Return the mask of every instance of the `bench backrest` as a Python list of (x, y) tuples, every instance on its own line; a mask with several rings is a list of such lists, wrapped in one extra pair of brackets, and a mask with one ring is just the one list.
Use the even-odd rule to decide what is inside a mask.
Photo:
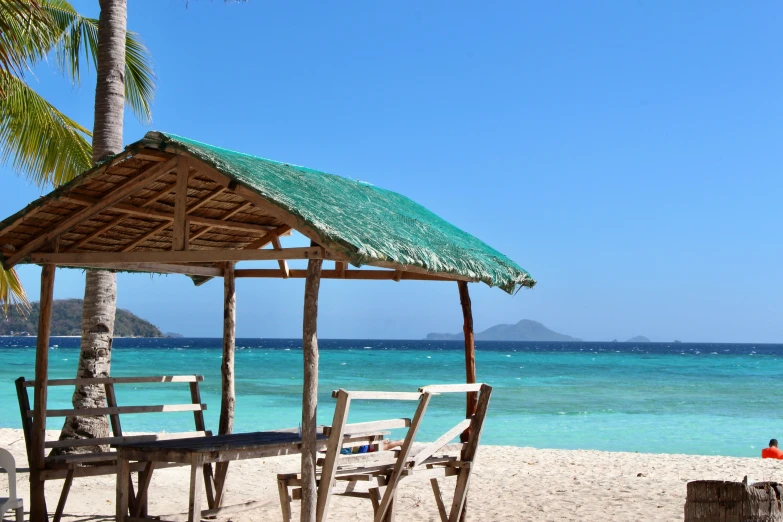
[[(199, 383), (203, 381), (203, 376), (198, 375), (170, 376), (116, 377), (76, 379), (53, 379), (47, 381), (47, 386), (103, 386), (106, 396), (107, 407), (93, 408), (47, 409), (45, 417), (63, 417), (108, 416), (113, 436), (100, 438), (44, 441), (44, 449), (53, 448), (106, 445), (134, 441), (149, 441), (170, 438), (182, 438), (192, 436), (208, 436), (212, 433), (206, 430), (203, 411), (208, 407), (201, 402)], [(182, 404), (144, 405), (122, 406), (118, 405), (114, 385), (135, 384), (141, 383), (179, 383), (186, 384), (190, 387), (191, 403)], [(122, 429), (121, 416), (125, 414), (160, 412), (181, 412), (192, 411), (194, 416), (194, 432), (125, 436)], [(36, 461), (31, 457), (32, 425), (34, 411), (30, 404), (27, 388), (33, 387), (35, 383), (20, 377), (15, 381), (29, 464)]]

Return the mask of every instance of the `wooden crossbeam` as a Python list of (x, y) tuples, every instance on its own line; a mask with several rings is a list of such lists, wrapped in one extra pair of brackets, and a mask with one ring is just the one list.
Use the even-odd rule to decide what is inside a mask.
[[(114, 270), (164, 274), (167, 273), (211, 277), (222, 277), (224, 272), (222, 268), (218, 267), (214, 267), (190, 265), (181, 265), (161, 263), (114, 263), (110, 268)], [(107, 266), (91, 263), (65, 264), (64, 263), (57, 266), (91, 269), (105, 269)]]
[(291, 259), (341, 259), (340, 255), (329, 252), (321, 247), (303, 247), (301, 248), (288, 248), (280, 250), (195, 250), (178, 252), (173, 251), (131, 252), (118, 253), (114, 252), (62, 253), (35, 253), (29, 256), (32, 263), (39, 264), (52, 264), (75, 265), (81, 266), (87, 264), (109, 268), (114, 264), (133, 263), (208, 263), (228, 261), (253, 261)]
[[(349, 270), (342, 273), (337, 270), (323, 270), (321, 278), (327, 279), (368, 280), (396, 280), (397, 275), (395, 271), (382, 270)], [(281, 278), (281, 271), (278, 269), (236, 269), (235, 276), (239, 278)], [(402, 271), (399, 280), (422, 281), (455, 281), (453, 277)], [(290, 269), (287, 277), (297, 279), (304, 278), (306, 274), (306, 270), (302, 269)]]
[(90, 218), (128, 196), (142, 189), (147, 185), (166, 174), (176, 166), (176, 158), (158, 164), (135, 176), (111, 191), (93, 205), (75, 213), (52, 228), (45, 231), (22, 247), (17, 253), (4, 261), (5, 268), (9, 269), (33, 252), (54, 239), (67, 230)]

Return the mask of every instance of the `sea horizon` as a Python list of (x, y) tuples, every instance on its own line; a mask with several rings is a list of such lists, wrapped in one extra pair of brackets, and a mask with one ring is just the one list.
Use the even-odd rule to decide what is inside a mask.
[[(779, 377), (783, 367), (783, 344), (742, 343), (507, 342), (477, 341), (477, 377), (494, 387), (483, 443), (544, 448), (755, 457), (770, 438), (783, 436), (771, 411), (775, 411)], [(411, 391), (432, 383), (465, 382), (463, 341), (320, 339), (319, 423), (330, 424), (333, 411), (333, 388)], [(298, 426), (300, 415), (302, 367), (300, 339), (236, 339), (236, 432)], [(201, 390), (209, 429), (216, 430), (220, 404), (221, 338), (116, 338), (113, 351), (112, 376), (198, 374), (206, 376)], [(0, 427), (21, 428), (13, 381), (20, 376), (33, 379), (35, 337), (3, 337), (0, 341), (0, 398), (15, 407), (2, 409)], [(189, 393), (185, 386), (168, 385), (170, 392), (161, 393), (159, 388), (135, 385), (117, 388), (121, 404), (132, 405), (189, 402)], [(50, 378), (73, 378), (80, 348), (78, 337), (51, 337)], [(122, 421), (125, 431), (181, 431), (183, 422), (191, 430), (192, 414), (127, 415)], [(464, 413), (464, 397), (439, 399), (421, 433), (425, 439), (454, 424)], [(352, 422), (392, 416), (411, 417), (404, 404), (395, 404), (379, 412), (366, 405), (356, 408)], [(50, 408), (68, 408), (72, 387), (52, 387), (49, 392)], [(61, 420), (52, 418), (46, 428), (59, 429)]]

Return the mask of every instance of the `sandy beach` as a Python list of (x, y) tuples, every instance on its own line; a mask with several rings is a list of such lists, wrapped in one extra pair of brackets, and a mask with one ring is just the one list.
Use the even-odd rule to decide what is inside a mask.
[[(751, 480), (783, 480), (783, 462), (746, 458), (567, 450), (550, 450), (502, 446), (483, 446), (480, 451), (469, 495), (469, 521), (547, 521), (564, 520), (583, 521), (682, 520), (687, 481), (699, 479), (741, 480), (747, 474)], [(264, 508), (230, 517), (235, 521), (280, 520), (275, 473), (295, 471), (298, 466), (298, 455), (232, 463), (226, 501), (231, 504), (253, 500), (269, 499), (270, 503)], [(77, 521), (114, 518), (114, 477), (106, 476), (74, 481), (66, 510), (66, 520)], [(154, 476), (150, 510), (151, 515), (181, 513), (185, 508), (188, 484), (188, 471), (183, 468), (159, 470)], [(400, 508), (406, 522), (422, 521), (437, 522), (438, 516), (428, 483), (410, 480), (403, 483), (400, 495)], [(330, 520), (371, 520), (372, 511), (368, 501), (336, 496), (332, 503)], [(26, 469), (27, 464), (21, 430), (0, 429), (0, 446), (10, 449), (17, 459), (17, 468)], [(60, 482), (48, 482), (47, 501), (50, 506), (56, 506)], [(18, 474), (19, 491), (27, 503), (29, 489), (27, 472)]]

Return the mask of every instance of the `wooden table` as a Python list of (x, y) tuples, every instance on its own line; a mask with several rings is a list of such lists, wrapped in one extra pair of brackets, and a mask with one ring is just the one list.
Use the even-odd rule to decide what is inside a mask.
[[(225, 477), (214, 480), (211, 463), (226, 463), (232, 461), (301, 453), (301, 438), (297, 428), (283, 430), (235, 434), (183, 439), (173, 439), (139, 443), (117, 444), (118, 466), (116, 488), (116, 513), (118, 522), (130, 521), (154, 520), (146, 516), (147, 492), (154, 469), (172, 463), (191, 465), (189, 505), (187, 521), (198, 522), (203, 517), (225, 513), (241, 511), (265, 504), (267, 502), (251, 502), (237, 506), (219, 507)], [(132, 461), (145, 463), (144, 472), (140, 472), (138, 492), (133, 503), (134, 512), (128, 515), (132, 492), (130, 467)], [(326, 446), (327, 436), (318, 431), (318, 450), (322, 451)], [(209, 509), (201, 511), (202, 494), (206, 490)]]

